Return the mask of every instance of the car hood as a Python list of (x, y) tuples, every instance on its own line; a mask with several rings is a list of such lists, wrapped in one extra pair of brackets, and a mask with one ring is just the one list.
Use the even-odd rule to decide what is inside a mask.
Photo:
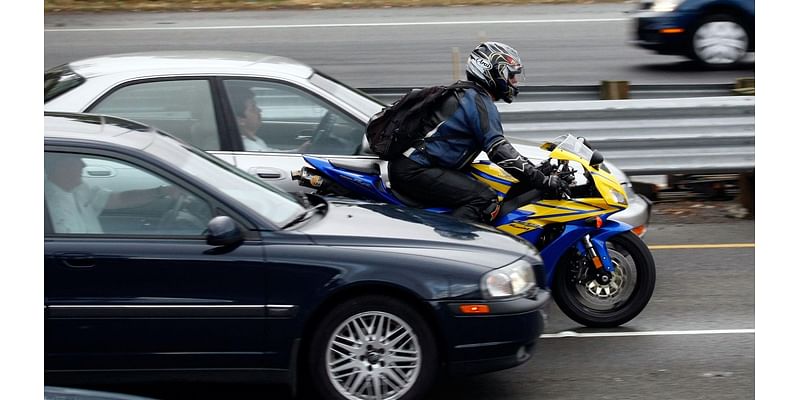
[(329, 201), (324, 217), (311, 220), (299, 229), (316, 243), (329, 246), (366, 247), (401, 254), (413, 254), (445, 259), (488, 268), (497, 268), (513, 262), (526, 255), (536, 254), (536, 250), (525, 241), (487, 226), (468, 223), (449, 216), (405, 207), (361, 201), (342, 200)]

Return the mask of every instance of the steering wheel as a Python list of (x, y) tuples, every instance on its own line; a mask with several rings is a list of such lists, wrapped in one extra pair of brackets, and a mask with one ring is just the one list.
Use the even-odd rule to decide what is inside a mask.
[(321, 119), (314, 132), (311, 141), (312, 145), (318, 142), (322, 143), (330, 136), (333, 130), (335, 123), (335, 116), (333, 112), (327, 111)]
[(181, 191), (177, 195), (177, 197), (173, 200), (174, 204), (167, 210), (159, 220), (157, 226), (157, 230), (168, 230), (175, 225), (178, 219), (180, 212), (188, 201), (188, 196), (185, 192)]
[(191, 196), (186, 192), (180, 191), (174, 200), (174, 204), (164, 214), (157, 223), (157, 230), (161, 232), (165, 232), (191, 234), (199, 234), (202, 230), (206, 228), (205, 223), (192, 212), (188, 210), (192, 202)]

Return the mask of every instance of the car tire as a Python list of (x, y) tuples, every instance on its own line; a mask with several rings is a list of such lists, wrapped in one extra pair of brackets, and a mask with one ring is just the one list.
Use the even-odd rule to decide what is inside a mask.
[(726, 14), (716, 14), (703, 18), (697, 25), (690, 36), (690, 58), (708, 68), (726, 68), (740, 63), (747, 54), (750, 40), (750, 34), (739, 19)]
[(413, 308), (407, 304), (391, 297), (372, 295), (350, 299), (335, 307), (323, 318), (312, 336), (308, 356), (310, 378), (319, 395), (326, 399), (387, 398), (408, 400), (421, 398), (430, 388), (435, 380), (438, 363), (438, 352), (433, 334), (422, 316)]

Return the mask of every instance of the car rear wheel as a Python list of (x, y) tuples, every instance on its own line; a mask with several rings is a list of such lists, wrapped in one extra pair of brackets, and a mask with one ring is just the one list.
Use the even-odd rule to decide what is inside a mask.
[(328, 399), (419, 399), (429, 390), (435, 379), (438, 356), (433, 334), (417, 311), (401, 301), (385, 296), (364, 296), (349, 300), (335, 307), (324, 317), (312, 338), (309, 354), (309, 365), (312, 381), (322, 397)]
[(731, 16), (723, 14), (718, 14), (707, 17), (700, 22), (692, 34), (691, 45), (691, 57), (705, 66), (715, 68), (730, 66), (740, 62), (746, 56), (749, 43), (749, 36), (747, 31), (739, 20)]

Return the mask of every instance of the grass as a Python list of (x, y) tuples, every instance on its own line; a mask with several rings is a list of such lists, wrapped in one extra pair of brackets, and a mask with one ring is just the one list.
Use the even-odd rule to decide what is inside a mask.
[(623, 2), (623, 0), (346, 0), (342, 1), (326, 0), (44, 0), (44, 13), (93, 12), (133, 11), (215, 11), (248, 10), (305, 9), (362, 8), (419, 7), (432, 6), (506, 5), (543, 4), (566, 4), (615, 3)]

